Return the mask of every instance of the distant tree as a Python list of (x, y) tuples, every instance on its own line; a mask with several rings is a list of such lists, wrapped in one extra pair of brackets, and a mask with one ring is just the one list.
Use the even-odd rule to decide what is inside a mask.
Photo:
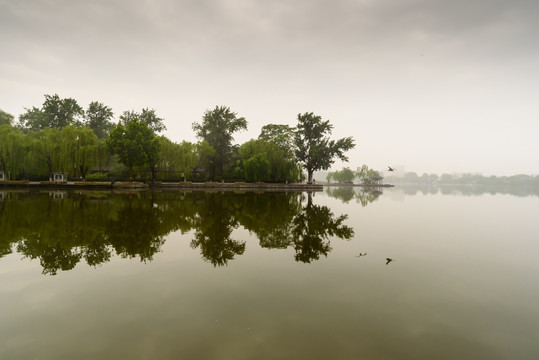
[[(110, 152), (117, 155), (122, 163), (128, 167), (130, 181), (132, 178), (134, 166), (141, 166), (150, 163), (150, 168), (156, 164), (158, 158), (155, 152), (158, 152), (158, 141), (156, 136), (146, 123), (138, 120), (132, 120), (126, 125), (119, 123), (110, 133), (110, 135), (106, 142)], [(153, 170), (152, 172), (152, 180), (153, 178)]]
[(84, 125), (93, 130), (98, 139), (103, 139), (107, 137), (109, 133), (115, 126), (111, 120), (113, 117), (113, 113), (111, 108), (101, 103), (94, 101), (89, 104), (88, 108), (85, 113), (85, 120)]
[(12, 124), (14, 117), (14, 116), (0, 109), (0, 125), (12, 125)]
[(333, 178), (334, 173), (332, 172), (328, 172), (326, 176), (326, 180), (328, 184), (330, 183), (332, 178)]
[(211, 160), (210, 176), (213, 178), (215, 175), (215, 170), (217, 170), (219, 175), (223, 175), (223, 169), (225, 164), (229, 159), (232, 153), (233, 147), (232, 148), (233, 134), (238, 131), (247, 129), (247, 122), (244, 117), (239, 117), (227, 107), (221, 106), (217, 106), (212, 110), (208, 110), (205, 112), (201, 123), (193, 122), (192, 127), (200, 139), (204, 140), (215, 150), (215, 154)]
[(339, 183), (352, 183), (356, 175), (350, 168), (346, 167), (341, 170), (333, 173), (333, 178)]
[(34, 107), (31, 109), (26, 109), (26, 113), (22, 114), (19, 118), (20, 126), (29, 131), (35, 131), (42, 130), (46, 128), (55, 128), (59, 130), (68, 125), (80, 125), (80, 118), (84, 115), (84, 111), (77, 101), (71, 98), (62, 99), (56, 94), (54, 95), (45, 95), (45, 100), (41, 109)]
[(373, 184), (383, 178), (380, 174), (380, 173), (372, 169), (368, 168), (368, 166), (364, 164), (361, 168), (358, 167), (355, 173), (355, 174), (363, 184)]
[(330, 140), (328, 137), (331, 133), (333, 126), (327, 121), (322, 121), (321, 116), (316, 116), (312, 113), (305, 113), (303, 114), (298, 114), (298, 124), (296, 128), (295, 139), (296, 150), (295, 151), (296, 158), (300, 161), (307, 172), (308, 179), (308, 183), (312, 183), (313, 175), (314, 171), (321, 170), (327, 170), (334, 162), (336, 157), (346, 162), (348, 159), (344, 154), (345, 151), (352, 149), (355, 145), (352, 137), (348, 137), (337, 140)]

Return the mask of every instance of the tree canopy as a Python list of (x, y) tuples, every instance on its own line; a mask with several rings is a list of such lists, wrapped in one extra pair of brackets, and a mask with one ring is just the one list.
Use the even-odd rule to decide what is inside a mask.
[(114, 114), (111, 108), (101, 103), (94, 101), (89, 104), (88, 108), (85, 113), (85, 120), (84, 125), (88, 127), (93, 130), (95, 134), (99, 139), (103, 139), (107, 137), (109, 133), (115, 126), (112, 120)]
[(41, 108), (32, 107), (32, 109), (26, 109), (26, 112), (19, 117), (20, 126), (27, 131), (33, 131), (42, 130), (46, 128), (52, 128), (61, 129), (66, 126), (80, 124), (80, 120), (84, 114), (83, 108), (79, 105), (75, 99), (69, 98), (62, 99), (56, 94), (54, 95), (45, 95), (45, 100)]
[(11, 125), (13, 121), (14, 117), (14, 116), (0, 109), (0, 125)]

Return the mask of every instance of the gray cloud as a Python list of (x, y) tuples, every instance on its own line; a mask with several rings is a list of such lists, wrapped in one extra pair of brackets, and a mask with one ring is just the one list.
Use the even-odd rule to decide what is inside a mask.
[[(0, 108), (17, 115), (26, 107), (38, 106), (47, 92), (77, 98), (84, 106), (92, 100), (104, 101), (118, 113), (131, 108), (154, 107), (165, 117), (171, 139), (193, 139), (190, 123), (199, 119), (204, 110), (217, 104), (228, 105), (250, 120), (250, 132), (238, 136), (238, 141), (256, 137), (261, 126), (269, 122), (293, 123), (297, 112), (315, 111), (335, 122), (335, 136), (355, 135), (361, 150), (351, 155), (352, 162), (384, 167), (388, 158), (403, 157), (398, 162), (420, 171), (444, 171), (443, 162), (450, 170), (509, 171), (495, 164), (484, 166), (485, 157), (476, 155), (479, 141), (487, 153), (505, 158), (512, 171), (538, 172), (525, 164), (534, 162), (515, 154), (539, 150), (529, 134), (537, 131), (537, 110), (534, 103), (539, 93), (539, 53), (535, 42), (539, 34), (539, 3), (535, 1), (474, 0), (470, 1), (386, 0), (323, 0), (269, 1), (230, 0), (136, 1), (0, 0)], [(513, 134), (515, 155), (506, 157), (498, 148), (507, 133)], [(506, 124), (518, 124), (508, 132)], [(459, 139), (460, 148), (455, 148), (455, 138)]]

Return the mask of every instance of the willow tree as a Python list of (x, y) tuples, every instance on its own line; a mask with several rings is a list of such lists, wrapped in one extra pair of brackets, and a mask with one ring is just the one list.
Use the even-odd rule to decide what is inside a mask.
[(332, 141), (329, 137), (331, 134), (333, 127), (328, 121), (323, 121), (321, 117), (317, 116), (312, 113), (305, 113), (303, 114), (298, 114), (298, 125), (297, 123), (294, 142), (296, 146), (295, 153), (296, 157), (306, 170), (308, 175), (308, 183), (312, 183), (313, 175), (314, 171), (329, 169), (334, 162), (337, 157), (343, 161), (349, 161), (344, 152), (355, 147), (353, 137), (347, 137)]
[(61, 132), (62, 149), (64, 165), (65, 170), (69, 169), (68, 172), (74, 177), (80, 177), (84, 179), (92, 167), (98, 163), (97, 157), (98, 153), (98, 145), (99, 141), (93, 130), (87, 127), (66, 126)]
[(20, 173), (25, 173), (24, 169), (28, 152), (29, 145), (27, 137), (19, 130), (9, 125), (0, 125), (0, 169), (4, 170), (12, 180), (16, 180)]
[(45, 128), (44, 130), (31, 133), (31, 151), (38, 163), (38, 168), (40, 163), (44, 163), (47, 168), (49, 178), (53, 177), (53, 171), (57, 171), (62, 170), (61, 145), (61, 138), (60, 131), (56, 128)]

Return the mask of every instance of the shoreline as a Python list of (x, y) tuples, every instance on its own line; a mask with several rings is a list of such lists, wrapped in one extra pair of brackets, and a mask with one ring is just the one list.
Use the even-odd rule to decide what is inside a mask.
[(295, 183), (288, 184), (282, 183), (251, 183), (237, 182), (233, 183), (213, 182), (184, 182), (173, 183), (165, 182), (157, 182), (153, 184), (138, 182), (90, 182), (78, 181), (74, 182), (70, 181), (64, 182), (36, 181), (0, 181), (0, 188), (52, 189), (66, 190), (73, 189), (108, 189), (112, 190), (117, 189), (189, 189), (193, 190), (197, 189), (232, 190), (276, 190), (313, 191), (323, 191), (323, 185), (317, 184)]

